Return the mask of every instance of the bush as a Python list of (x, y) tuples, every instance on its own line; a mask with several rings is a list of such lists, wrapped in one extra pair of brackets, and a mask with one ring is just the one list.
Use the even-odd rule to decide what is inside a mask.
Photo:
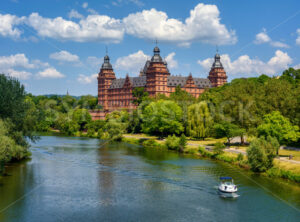
[(270, 169), (266, 171), (268, 172), (266, 172), (268, 176), (273, 177), (280, 177), (286, 179), (290, 179), (288, 180), (294, 181), (299, 183), (300, 181), (300, 175), (292, 172), (290, 171), (285, 170), (277, 168), (278, 167), (273, 167)]
[(257, 172), (264, 172), (269, 169), (273, 166), (273, 160), (275, 156), (276, 150), (277, 145), (278, 147), (278, 142), (276, 138), (268, 137), (266, 141), (263, 137), (259, 137), (261, 138), (256, 139), (251, 142), (249, 147), (247, 150), (248, 161), (250, 165), (252, 171)]
[(180, 146), (180, 138), (179, 138), (174, 135), (171, 136), (169, 135), (166, 140), (165, 144), (168, 149), (173, 150), (179, 150)]
[(148, 139), (150, 140), (146, 140), (142, 142), (142, 145), (145, 147), (153, 148), (160, 147), (162, 146), (153, 139)]
[(237, 161), (243, 161), (244, 157), (245, 156), (241, 153), (239, 153), (237, 157)]
[(225, 145), (223, 143), (219, 142), (217, 143), (216, 143), (213, 149), (214, 154), (216, 155), (223, 154), (224, 153)]
[(203, 157), (212, 157), (213, 155), (213, 154), (205, 149), (205, 147), (199, 146), (198, 151)]

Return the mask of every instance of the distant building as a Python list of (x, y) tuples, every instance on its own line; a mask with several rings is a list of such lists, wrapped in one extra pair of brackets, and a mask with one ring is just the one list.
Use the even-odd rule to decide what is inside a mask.
[(108, 55), (104, 56), (104, 61), (98, 75), (98, 104), (104, 108), (100, 111), (95, 111), (91, 112), (93, 119), (103, 119), (107, 113), (117, 110), (124, 109), (131, 110), (136, 108), (136, 106), (133, 102), (132, 90), (137, 87), (142, 87), (153, 97), (160, 93), (168, 96), (173, 92), (175, 92), (175, 87), (180, 86), (182, 90), (186, 91), (195, 97), (198, 97), (206, 88), (221, 86), (227, 82), (227, 76), (220, 60), (220, 56), (217, 52), (215, 56), (215, 60), (209, 73), (208, 78), (194, 78), (191, 73), (187, 76), (173, 76), (171, 75), (167, 66), (167, 62), (162, 59), (160, 55), (160, 50), (157, 46), (153, 49), (154, 54), (151, 59), (147, 61), (144, 67), (141, 71), (139, 77), (129, 77), (127, 73), (126, 78), (121, 78), (117, 79), (114, 72)]

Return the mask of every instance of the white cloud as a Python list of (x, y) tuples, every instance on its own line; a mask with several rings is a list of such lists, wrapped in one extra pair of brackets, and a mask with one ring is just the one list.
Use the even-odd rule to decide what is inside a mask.
[(264, 31), (259, 33), (256, 35), (255, 43), (257, 44), (261, 44), (266, 43), (271, 41), (271, 38), (267, 35), (266, 30), (262, 30)]
[(282, 42), (277, 41), (273, 41), (268, 35), (266, 29), (263, 29), (263, 31), (257, 34), (255, 39), (254, 42), (256, 44), (260, 44), (269, 43), (271, 46), (279, 48), (289, 48), (289, 45), (286, 44)]
[(299, 45), (300, 45), (300, 29), (297, 29), (297, 32), (298, 36), (296, 40), (296, 44)]
[[(224, 67), (226, 72), (230, 75), (238, 75), (242, 77), (245, 76), (265, 74), (269, 75), (273, 75), (278, 73), (285, 69), (287, 69), (292, 62), (292, 60), (287, 53), (282, 52), (281, 50), (277, 50), (272, 58), (268, 62), (264, 62), (256, 58), (252, 59), (247, 55), (243, 55), (238, 58), (233, 62), (228, 54), (221, 55), (221, 61)], [(208, 71), (211, 67), (214, 59), (213, 58), (209, 58), (204, 60), (198, 60), (198, 64), (200, 64), (204, 69)]]
[(19, 38), (22, 33), (23, 32), (19, 29), (14, 27), (14, 26), (19, 24), (23, 22), (25, 18), (26, 17), (22, 17), (20, 18), (14, 15), (6, 14), (0, 14), (0, 36), (16, 38)]
[(175, 52), (171, 52), (173, 53), (168, 54), (166, 58), (165, 59), (168, 64), (168, 67), (171, 69), (176, 68), (178, 67), (178, 63), (177, 60), (174, 60), (174, 56), (177, 54)]
[(270, 44), (271, 46), (279, 48), (289, 48), (289, 45), (286, 44), (282, 42), (276, 41), (272, 41)]
[(66, 76), (64, 75), (55, 69), (56, 68), (51, 67), (49, 68), (47, 68), (43, 71), (38, 72), (37, 77), (40, 78), (62, 78)]
[(97, 79), (98, 74), (93, 74), (89, 76), (88, 76), (81, 74), (80, 74), (77, 79), (78, 82), (84, 84), (86, 84), (95, 83)]
[(71, 20), (73, 18), (82, 19), (85, 17), (77, 11), (73, 9), (68, 13), (68, 16)]
[(83, 8), (87, 8), (88, 7), (88, 3), (86, 2), (85, 1), (82, 5)]
[(62, 51), (50, 54), (49, 58), (62, 62), (79, 62), (79, 57), (77, 55), (73, 54), (70, 53), (70, 52), (62, 50)]
[(25, 80), (29, 78), (32, 74), (30, 72), (24, 71), (20, 71), (12, 69), (9, 69), (4, 72), (4, 73), (9, 76), (16, 77), (14, 78)]
[(33, 65), (34, 63), (35, 68), (45, 68), (50, 66), (48, 62), (43, 62), (37, 59), (36, 60), (32, 60)]
[(116, 60), (116, 64), (115, 65), (116, 69), (123, 70), (127, 72), (131, 72), (135, 74), (138, 74), (140, 70), (141, 69), (143, 68), (149, 56), (145, 54), (144, 53), (141, 49), (137, 52), (132, 54), (130, 54), (127, 56), (121, 57)]
[(14, 67), (18, 67), (30, 69), (35, 68), (35, 65), (29, 62), (29, 59), (24, 55), (26, 54), (14, 54), (16, 55), (5, 56), (1, 56), (0, 59), (0, 68), (3, 69), (8, 69)]
[(123, 39), (124, 31), (121, 24), (120, 20), (116, 19), (103, 15), (90, 15), (85, 18), (80, 20), (78, 23), (58, 17), (53, 19), (49, 18), (45, 18), (41, 16), (37, 13), (32, 13), (27, 20), (27, 24), (32, 27), (36, 30), (39, 36), (52, 38), (65, 41), (69, 40), (74, 41), (81, 42), (94, 41), (109, 42), (118, 43)]
[[(147, 55), (141, 50), (140, 50), (136, 52), (128, 55), (128, 56), (121, 57), (116, 60), (115, 67), (116, 69), (121, 70), (135, 74), (138, 74), (140, 71), (144, 66), (147, 60), (151, 58), (151, 56)], [(176, 68), (178, 67), (178, 63), (177, 60), (173, 59), (176, 54), (175, 52), (172, 52), (165, 57), (166, 62), (168, 63), (168, 67), (171, 69)]]
[(296, 65), (292, 68), (296, 69), (300, 69), (300, 64)]
[(177, 19), (172, 18), (168, 18), (168, 16), (165, 12), (155, 10), (157, 9), (145, 10), (129, 15), (125, 18), (123, 20), (127, 33), (137, 37), (152, 40), (156, 38), (161, 41), (169, 42), (173, 42), (186, 45), (192, 42), (199, 42), (222, 45), (225, 44), (232, 44), (236, 43), (237, 39), (235, 32), (231, 30), (227, 30), (226, 26), (220, 23), (220, 13), (216, 5), (207, 5), (200, 3), (194, 9), (190, 11), (190, 16), (183, 22)]

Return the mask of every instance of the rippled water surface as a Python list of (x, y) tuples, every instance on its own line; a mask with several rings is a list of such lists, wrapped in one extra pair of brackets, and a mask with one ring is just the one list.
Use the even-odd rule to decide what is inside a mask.
[[(10, 165), (7, 169), (8, 175), (0, 180), (0, 221), (35, 221), (39, 222), (56, 221), (244, 221), (300, 221), (300, 187), (294, 184), (250, 174), (246, 172), (228, 164), (185, 156), (175, 153), (143, 148), (138, 146), (121, 143), (103, 145), (104, 141), (93, 139), (46, 136), (31, 147), (32, 159), (24, 162)], [(219, 176), (232, 176), (239, 188), (239, 197), (235, 199), (224, 199), (218, 195), (216, 188)]]

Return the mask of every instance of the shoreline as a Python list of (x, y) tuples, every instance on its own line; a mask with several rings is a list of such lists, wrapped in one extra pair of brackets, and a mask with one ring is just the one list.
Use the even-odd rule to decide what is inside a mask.
[[(205, 149), (204, 147), (200, 148), (202, 146), (200, 145), (192, 147), (191, 145), (187, 145), (186, 149), (183, 152), (184, 155), (191, 155), (196, 156), (202, 158), (206, 158), (211, 160), (220, 161), (227, 163), (233, 164), (239, 167), (239, 168), (255, 174), (259, 174), (271, 178), (277, 178), (294, 183), (298, 185), (300, 184), (300, 172), (299, 174), (292, 171), (284, 169), (281, 165), (280, 161), (274, 158), (274, 166), (265, 172), (261, 173), (256, 173), (251, 171), (249, 166), (245, 157), (241, 160), (238, 160), (238, 154), (225, 151), (223, 154), (215, 155), (211, 152)], [(122, 142), (123, 142), (135, 145), (140, 145), (145, 147), (142, 142), (146, 140), (137, 139), (133, 137), (123, 137)], [(173, 150), (168, 150), (165, 146), (163, 141), (159, 141), (159, 145), (158, 147), (148, 146), (154, 149), (159, 147), (169, 151), (175, 151)], [(298, 166), (298, 167), (300, 171), (300, 166)], [(177, 150), (176, 152), (180, 153)]]
[[(238, 154), (227, 151), (224, 151), (224, 153), (216, 155), (212, 152), (207, 150), (200, 144), (188, 144), (185, 149), (182, 153), (184, 155), (192, 155), (201, 158), (206, 158), (212, 160), (233, 164), (244, 170), (248, 172), (256, 173), (251, 171), (246, 159), (244, 155), (242, 160), (238, 159)], [(290, 165), (297, 165), (299, 172), (294, 172), (293, 170), (285, 169), (286, 166), (283, 166), (282, 160), (274, 159), (274, 166), (265, 172), (259, 174), (267, 177), (281, 179), (300, 185), (300, 165), (296, 164), (288, 163)], [(178, 151), (170, 150), (166, 148), (164, 140), (159, 140), (154, 136), (139, 137), (139, 134), (124, 134), (120, 142), (136, 145), (142, 146), (147, 148), (156, 149), (161, 148), (167, 151), (176, 152), (181, 153)], [(55, 131), (46, 132), (40, 133), (37, 135), (44, 136), (68, 136), (60, 133)], [(99, 139), (98, 137), (93, 137), (87, 136), (84, 132), (80, 135), (69, 136), (70, 137), (94, 138)], [(156, 144), (148, 144), (143, 142), (150, 140), (155, 140)], [(205, 141), (210, 145), (211, 145), (211, 141)]]

